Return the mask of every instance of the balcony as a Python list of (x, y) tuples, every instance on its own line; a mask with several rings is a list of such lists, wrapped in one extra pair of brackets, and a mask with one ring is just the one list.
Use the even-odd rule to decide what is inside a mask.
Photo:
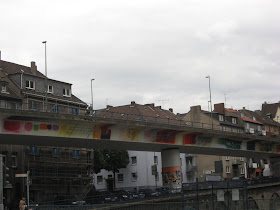
[(233, 165), (242, 165), (243, 163), (244, 162), (239, 159), (233, 159), (232, 164)]
[(189, 164), (186, 166), (186, 170), (187, 172), (196, 171), (199, 169), (197, 168), (199, 167), (195, 166)]

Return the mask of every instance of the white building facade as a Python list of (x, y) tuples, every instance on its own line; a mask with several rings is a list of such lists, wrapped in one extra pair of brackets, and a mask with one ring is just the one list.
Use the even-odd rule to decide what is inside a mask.
[[(115, 189), (136, 190), (143, 188), (149, 188), (154, 189), (163, 186), (162, 175), (162, 165), (161, 152), (154, 152), (132, 151), (128, 151), (130, 161), (126, 168), (120, 169), (115, 178)], [(94, 183), (96, 190), (112, 190), (113, 178), (113, 173), (105, 170), (101, 170), (101, 172), (94, 175)], [(183, 183), (188, 182), (192, 182), (196, 180), (196, 177), (187, 176), (187, 164), (189, 165), (190, 163), (186, 161), (186, 155), (182, 153), (180, 154), (181, 164), (181, 175)]]

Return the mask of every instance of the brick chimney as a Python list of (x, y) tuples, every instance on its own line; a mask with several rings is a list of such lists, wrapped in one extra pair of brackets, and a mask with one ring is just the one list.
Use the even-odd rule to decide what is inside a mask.
[(201, 106), (199, 105), (195, 106), (192, 106), (190, 107), (191, 111), (196, 112), (201, 112)]
[(152, 104), (145, 104), (146, 106), (150, 106), (152, 108), (156, 107), (154, 105), (154, 103), (150, 103)]
[(173, 108), (169, 108), (169, 111), (173, 113)]
[(221, 113), (219, 114), (224, 114), (224, 103), (220, 103), (218, 104), (214, 104), (214, 112)]
[(135, 101), (131, 101), (131, 106), (135, 106)]
[(32, 74), (36, 75), (37, 69), (36, 63), (33, 61), (31, 63), (31, 69), (30, 69), (32, 73)]

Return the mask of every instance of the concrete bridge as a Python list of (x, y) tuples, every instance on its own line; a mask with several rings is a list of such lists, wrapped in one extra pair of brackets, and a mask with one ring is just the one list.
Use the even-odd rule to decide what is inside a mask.
[(99, 117), (95, 112), (93, 115), (72, 115), (41, 112), (26, 110), (18, 110), (0, 109), (0, 144), (46, 146), (88, 148), (97, 148), (120, 149), (144, 151), (162, 151), (163, 174), (172, 174), (177, 178), (172, 187), (179, 187), (180, 179), (180, 160), (179, 153), (203, 154), (229, 156), (275, 158), (280, 156), (280, 144), (279, 140), (271, 137), (252, 135), (241, 133), (235, 133), (231, 132), (205, 128), (202, 124), (197, 124), (194, 122), (187, 123), (180, 120), (170, 122), (169, 119), (161, 120), (143, 120), (127, 115), (120, 115), (117, 117), (112, 113), (108, 116)]

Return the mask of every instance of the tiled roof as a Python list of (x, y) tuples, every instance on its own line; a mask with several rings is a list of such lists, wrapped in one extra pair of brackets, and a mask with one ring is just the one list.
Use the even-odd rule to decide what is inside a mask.
[(249, 110), (242, 110), (243, 113), (247, 116), (252, 117), (250, 118), (255, 117), (256, 119), (256, 120), (264, 124), (274, 125), (278, 125), (280, 124), (276, 122), (267, 116), (265, 115), (261, 115), (263, 114), (259, 113)]
[(108, 105), (106, 109), (97, 110), (97, 114), (99, 117), (110, 118), (112, 117), (120, 119), (139, 120), (139, 121), (156, 122), (163, 123), (178, 124), (180, 123), (180, 119), (175, 114), (168, 110), (161, 109), (161, 107), (155, 107), (154, 104), (149, 104), (143, 105), (137, 104), (134, 102), (130, 102), (132, 103), (128, 105), (118, 106), (117, 107), (109, 106)]
[[(9, 74), (21, 73), (21, 69), (22, 70), (25, 72), (23, 73), (32, 74), (31, 69), (30, 67), (25, 66), (9, 62), (1, 60), (0, 61), (0, 67), (2, 70), (4, 72), (8, 74)], [(37, 71), (36, 74), (38, 76), (45, 77), (41, 72)]]
[(263, 104), (262, 105), (262, 113), (265, 114), (265, 115), (270, 113), (272, 116), (272, 118), (276, 118), (275, 117), (278, 107), (280, 107), (280, 103), (269, 104), (265, 103)]
[(239, 115), (241, 112), (237, 110), (229, 109), (225, 108), (225, 110), (232, 114), (234, 116), (240, 118), (245, 121), (254, 123), (259, 124), (264, 124), (256, 120), (250, 119), (250, 118), (246, 116), (242, 117)]

